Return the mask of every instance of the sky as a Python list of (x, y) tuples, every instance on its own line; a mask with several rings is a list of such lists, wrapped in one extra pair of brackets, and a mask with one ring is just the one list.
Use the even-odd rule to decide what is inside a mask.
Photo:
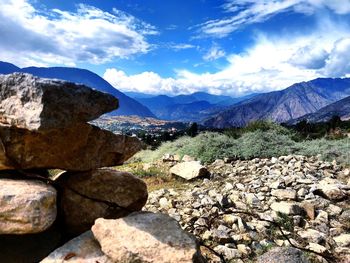
[(273, 91), (285, 88), (297, 82), (306, 81), (320, 77), (350, 77), (350, 0), (87, 0), (0, 0), (0, 60), (9, 62), (21, 67), (34, 66), (65, 66), (89, 69), (104, 78), (119, 90), (168, 95), (187, 94), (200, 91), (237, 97), (252, 93)]

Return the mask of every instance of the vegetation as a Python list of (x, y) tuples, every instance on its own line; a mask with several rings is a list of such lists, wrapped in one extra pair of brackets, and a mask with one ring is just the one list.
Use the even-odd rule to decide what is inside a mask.
[[(141, 152), (134, 157), (139, 161), (148, 162), (160, 159), (165, 153), (177, 154), (181, 157), (186, 154), (194, 157), (200, 160), (204, 163), (208, 163), (212, 162), (216, 159), (221, 159), (227, 157), (233, 158), (248, 159), (257, 157), (262, 158), (269, 158), (276, 156), (295, 154), (310, 156), (321, 155), (322, 158), (330, 161), (334, 159), (342, 163), (350, 164), (350, 138), (342, 135), (335, 138), (326, 135), (320, 138), (312, 139), (300, 133), (294, 129), (290, 129), (274, 123), (266, 122), (257, 122), (251, 124), (244, 128), (240, 129), (229, 129), (222, 132), (203, 132), (192, 138), (188, 136), (184, 136), (177, 139), (172, 142), (165, 142), (155, 151), (146, 150)], [(334, 127), (329, 128), (334, 130)]]

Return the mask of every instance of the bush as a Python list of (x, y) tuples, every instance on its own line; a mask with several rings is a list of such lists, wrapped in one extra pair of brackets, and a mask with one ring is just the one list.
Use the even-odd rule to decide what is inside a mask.
[(341, 163), (350, 164), (350, 139), (346, 138), (338, 140), (317, 139), (313, 140), (295, 141), (295, 134), (282, 127), (275, 127), (266, 130), (251, 128), (253, 131), (242, 134), (238, 139), (224, 134), (213, 132), (208, 132), (202, 133), (193, 138), (186, 136), (180, 138), (172, 142), (163, 143), (156, 151), (143, 151), (137, 154), (132, 160), (135, 161), (151, 162), (161, 158), (164, 154), (177, 154), (181, 157), (186, 154), (192, 156), (205, 163), (210, 163), (217, 159), (222, 159), (226, 157), (236, 157), (242, 159), (278, 157), (282, 155), (297, 154), (309, 156), (315, 156), (320, 154), (323, 159), (330, 161), (335, 159)]

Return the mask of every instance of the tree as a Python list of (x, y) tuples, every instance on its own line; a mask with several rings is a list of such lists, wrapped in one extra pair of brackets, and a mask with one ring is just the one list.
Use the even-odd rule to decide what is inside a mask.
[(198, 124), (195, 122), (193, 122), (187, 130), (186, 134), (192, 137), (195, 137), (198, 133)]

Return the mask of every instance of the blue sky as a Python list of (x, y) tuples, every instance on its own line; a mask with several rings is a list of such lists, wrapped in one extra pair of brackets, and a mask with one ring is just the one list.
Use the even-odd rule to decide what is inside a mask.
[(305, 81), (319, 77), (350, 77), (350, 0), (165, 0), (91, 0), (87, 1), (49, 0), (0, 0), (0, 60), (11, 62), (19, 66), (69, 66), (85, 68), (94, 71), (122, 91), (138, 91), (148, 93), (173, 95), (198, 91), (239, 96), (254, 92), (263, 92), (284, 88), (296, 82)]

